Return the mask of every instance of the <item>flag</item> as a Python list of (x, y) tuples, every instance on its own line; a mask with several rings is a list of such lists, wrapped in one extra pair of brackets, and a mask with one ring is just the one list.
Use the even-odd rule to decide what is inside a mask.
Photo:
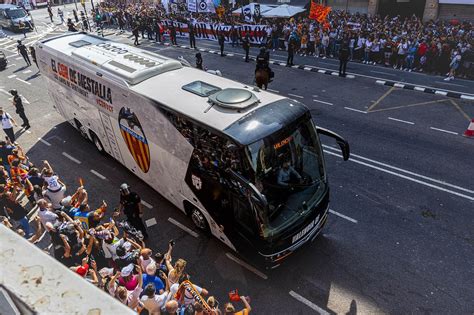
[(331, 10), (331, 7), (329, 7), (319, 4), (314, 1), (311, 1), (311, 5), (310, 9), (309, 18), (315, 20), (324, 26), (325, 28), (329, 26), (329, 24), (327, 20), (327, 17)]

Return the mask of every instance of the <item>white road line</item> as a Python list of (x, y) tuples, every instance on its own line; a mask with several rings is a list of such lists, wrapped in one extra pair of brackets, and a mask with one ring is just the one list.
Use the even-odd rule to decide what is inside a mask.
[(82, 164), (80, 163), (82, 162), (77, 159), (73, 157), (67, 153), (66, 152), (62, 152), (62, 155), (66, 157), (72, 161), (78, 164)]
[(414, 90), (420, 91), (424, 92), (422, 91), (425, 91), (425, 88), (416, 86), (415, 85)]
[(314, 68), (311, 67), (304, 67), (303, 70), (310, 71)]
[(171, 223), (180, 228), (184, 231), (191, 235), (192, 236), (196, 238), (200, 237), (198, 236), (200, 235), (189, 228), (177, 221), (170, 217), (169, 216), (168, 221)]
[(26, 74), (27, 74), (32, 72), (32, 70), (26, 70), (21, 73)]
[(52, 144), (47, 141), (41, 138), (38, 138), (39, 141), (48, 146), (52, 146), (50, 145)]
[(16, 66), (16, 64), (11, 64), (7, 66), (6, 69), (10, 68), (11, 67)]
[(439, 81), (435, 81), (434, 83), (449, 85), (462, 87), (466, 87), (466, 86), (458, 84), (451, 83)]
[(360, 110), (349, 107), (344, 107), (345, 109), (361, 113), (366, 114), (368, 113), (365, 111)]
[(395, 74), (393, 74), (380, 71), (375, 71), (371, 70), (370, 72), (381, 74), (385, 75), (394, 76), (398, 76)]
[(4, 89), (0, 89), (0, 93), (1, 92), (9, 96), (11, 96), (11, 94), (5, 90)]
[(291, 296), (300, 302), (304, 304), (320, 314), (321, 315), (329, 315), (329, 313), (312, 302), (308, 300), (302, 296), (297, 293), (293, 291), (289, 291), (289, 295)]
[(26, 84), (30, 85), (32, 84), (19, 78), (17, 78), (15, 79)]
[(403, 88), (405, 85), (406, 84), (396, 83), (395, 82), (394, 87)]
[(474, 100), (474, 96), (462, 95), (461, 94), (461, 99)]
[(107, 178), (98, 172), (92, 169), (89, 171), (92, 173), (103, 180), (107, 180), (105, 179)]
[(230, 253), (226, 253), (227, 258), (228, 258), (241, 266), (255, 274), (265, 280), (269, 279), (268, 278), (268, 276), (263, 273), (247, 263), (236, 257)]
[(154, 207), (152, 205), (147, 202), (143, 200), (141, 200), (141, 203), (146, 207), (149, 209), (151, 209)]
[(337, 72), (331, 72), (331, 75), (334, 76), (339, 76), (339, 73)]
[(13, 75), (9, 75), (7, 78), (11, 79), (12, 78), (16, 77), (16, 76), (14, 73)]
[(435, 93), (435, 94), (440, 95), (446, 96), (447, 94), (447, 92), (443, 91), (436, 90)]
[(22, 57), (19, 57), (15, 58), (15, 60), (20, 60), (24, 58)]
[(157, 224), (157, 222), (155, 218), (152, 218), (145, 221), (145, 223), (146, 227), (150, 227)]
[(446, 133), (456, 135), (458, 135), (458, 133), (456, 132), (446, 130), (433, 127), (430, 127), (430, 129)]
[[(474, 190), (467, 189), (462, 187), (439, 180), (426, 176), (413, 172), (397, 167), (371, 159), (361, 156), (351, 152), (351, 157), (356, 157), (363, 160), (371, 162), (375, 164), (383, 166), (392, 169), (408, 174), (414, 176), (427, 180), (443, 185), (463, 191), (469, 193), (474, 194)], [(327, 145), (321, 145), (325, 148), (333, 150), (337, 152), (339, 152), (339, 148), (335, 148)]]
[(25, 130), (26, 133), (31, 134), (31, 131), (27, 130)]
[[(389, 174), (421, 184), (432, 188), (452, 194), (469, 200), (474, 201), (474, 197), (469, 196), (455, 191), (451, 190), (438, 186), (410, 177), (401, 174), (385, 169), (360, 161), (353, 158), (351, 158), (350, 161), (369, 167)], [(337, 154), (329, 151), (324, 152), (341, 158), (340, 154)]]
[(326, 71), (324, 70), (318, 70), (318, 73), (326, 73)]
[(227, 56), (232, 57), (235, 55), (232, 53), (228, 53)]
[(335, 105), (333, 103), (322, 101), (314, 99), (313, 98), (313, 102), (316, 102), (328, 105), (332, 105), (330, 106)]
[(390, 117), (387, 118), (390, 120), (391, 120), (404, 123), (407, 124), (414, 125), (415, 123), (408, 121), (403, 120)]
[(297, 95), (290, 93), (288, 93), (289, 96), (293, 96), (294, 97), (303, 99), (305, 97), (303, 96)]
[(354, 219), (342, 214), (331, 209), (329, 209), (329, 212), (335, 215), (345, 219), (349, 221), (357, 224), (358, 222), (358, 221)]
[(275, 93), (279, 93), (279, 91), (278, 90), (270, 89), (268, 88), (267, 90)]

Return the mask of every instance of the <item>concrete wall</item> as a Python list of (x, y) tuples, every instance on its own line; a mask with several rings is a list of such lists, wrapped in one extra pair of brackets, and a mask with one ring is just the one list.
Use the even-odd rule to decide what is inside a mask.
[(362, 13), (366, 13), (368, 12), (368, 8), (369, 0), (327, 0), (327, 5), (331, 7), (335, 10), (346, 10), (346, 7), (348, 12), (355, 13), (357, 12)]
[(444, 20), (457, 19), (461, 21), (465, 20), (474, 21), (474, 5), (467, 5), (445, 4), (439, 4), (438, 18)]

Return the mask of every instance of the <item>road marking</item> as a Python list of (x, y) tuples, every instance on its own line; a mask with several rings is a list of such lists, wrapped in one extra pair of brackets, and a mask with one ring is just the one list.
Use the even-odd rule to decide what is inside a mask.
[(474, 96), (462, 95), (461, 94), (461, 98), (464, 99), (470, 100), (474, 100)]
[(446, 96), (447, 94), (447, 92), (443, 91), (436, 90), (435, 93), (435, 94), (440, 95)]
[(10, 79), (16, 77), (16, 76), (14, 73), (13, 75), (9, 75), (8, 78)]
[(390, 117), (387, 118), (390, 120), (391, 120), (404, 123), (407, 124), (414, 125), (415, 123), (408, 121), (403, 120)]
[(227, 56), (232, 57), (235, 55), (231, 53), (228, 53)]
[[(474, 190), (467, 189), (462, 187), (439, 180), (426, 176), (410, 171), (384, 163), (355, 154), (351, 152), (351, 157), (356, 157), (360, 159), (368, 161), (376, 164), (396, 170), (404, 173), (424, 179), (453, 188), (470, 193), (474, 194)], [(339, 152), (339, 148), (335, 148), (327, 145), (321, 145), (325, 148), (334, 150), (335, 151)]]
[(92, 173), (103, 180), (107, 180), (105, 179), (107, 178), (98, 172), (92, 169), (89, 171)]
[(381, 74), (385, 75), (394, 76), (398, 76), (395, 74), (393, 74), (380, 71), (375, 71), (371, 70), (370, 72)]
[(304, 98), (304, 96), (296, 95), (297, 94), (288, 93), (289, 96), (291, 96), (302, 99)]
[(13, 66), (16, 66), (16, 64), (11, 64), (7, 66), (6, 69), (7, 69)]
[(291, 296), (300, 302), (304, 304), (320, 314), (321, 315), (329, 315), (329, 313), (312, 302), (308, 300), (302, 296), (297, 293), (293, 291), (289, 291), (289, 295)]
[(47, 141), (41, 138), (38, 138), (39, 141), (48, 146), (52, 146), (50, 145), (52, 144)]
[(354, 219), (342, 214), (331, 209), (329, 209), (329, 212), (335, 215), (345, 219), (349, 221), (357, 224), (358, 222), (358, 221)]
[(439, 81), (435, 81), (434, 83), (449, 85), (462, 87), (466, 87), (466, 86), (458, 84), (451, 83)]
[(31, 131), (30, 131), (26, 129), (22, 128), (23, 129), (24, 129), (26, 133), (31, 134)]
[(424, 92), (425, 90), (425, 88), (424, 87), (420, 87), (416, 86), (415, 85), (414, 90)]
[(152, 205), (147, 202), (143, 200), (141, 200), (141, 203), (146, 207), (150, 209), (154, 208), (153, 207)]
[(344, 107), (345, 109), (361, 113), (366, 114), (368, 113), (365, 111), (360, 110), (349, 107)]
[[(455, 191), (451, 190), (438, 186), (407, 176), (376, 166), (351, 158), (350, 161), (369, 167), (389, 174), (421, 184), (432, 188), (452, 194), (469, 200), (474, 201), (474, 197), (469, 196)], [(336, 156), (341, 158), (340, 154), (338, 154), (328, 151), (325, 150), (325, 153)], [(448, 186), (447, 182), (445, 184)]]
[(457, 102), (453, 101), (455, 100), (450, 99), (451, 104), (467, 119), (467, 121), (471, 121), (471, 117), (461, 108)]
[(311, 67), (304, 67), (303, 70), (310, 71), (314, 68)]
[(458, 133), (456, 132), (446, 130), (433, 127), (430, 127), (430, 129), (438, 131), (447, 133), (455, 135), (458, 135)]
[(15, 60), (20, 60), (24, 58), (22, 57), (19, 57), (15, 58)]
[(313, 102), (316, 102), (328, 105), (332, 105), (330, 106), (335, 105), (333, 103), (322, 101), (314, 99), (313, 98)]
[(152, 218), (145, 221), (145, 223), (146, 227), (150, 227), (157, 224), (157, 222), (155, 218)]
[(326, 73), (326, 71), (324, 70), (320, 70), (322, 69), (318, 70), (318, 73)]
[(230, 253), (226, 253), (227, 258), (228, 258), (241, 266), (255, 274), (265, 280), (269, 279), (268, 278), (268, 276), (263, 273), (247, 263), (236, 257)]
[(73, 157), (67, 153), (66, 152), (62, 152), (62, 155), (66, 157), (72, 161), (78, 164), (82, 164), (80, 163), (82, 162), (77, 159)]
[(26, 74), (27, 74), (32, 72), (32, 70), (26, 70), (21, 73)]
[(267, 90), (275, 93), (279, 93), (279, 91), (277, 90), (270, 89), (268, 88)]
[(367, 112), (370, 112), (372, 110), (391, 93), (395, 90), (395, 87), (391, 87), (391, 88), (376, 100), (367, 110)]
[(17, 78), (15, 79), (26, 84), (30, 85), (32, 84), (19, 78)]
[(199, 236), (199, 234), (174, 219), (170, 217), (169, 216), (168, 221), (171, 223), (180, 228), (184, 231), (191, 235), (192, 236), (196, 238), (200, 237)]

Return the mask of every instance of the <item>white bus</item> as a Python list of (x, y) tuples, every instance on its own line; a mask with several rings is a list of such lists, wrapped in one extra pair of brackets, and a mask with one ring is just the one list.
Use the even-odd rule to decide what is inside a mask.
[(106, 153), (121, 163), (190, 217), (197, 228), (211, 233), (225, 244), (245, 257), (254, 253), (269, 265), (274, 266), (296, 249), (317, 236), (327, 219), (329, 196), (329, 190), (319, 133), (335, 138), (341, 147), (345, 159), (349, 159), (349, 147), (346, 141), (332, 132), (315, 126), (307, 107), (296, 101), (186, 66), (175, 60), (131, 46), (83, 33), (69, 33), (39, 42), (36, 47), (39, 66), (57, 111), (86, 138), (92, 141), (100, 152)]

